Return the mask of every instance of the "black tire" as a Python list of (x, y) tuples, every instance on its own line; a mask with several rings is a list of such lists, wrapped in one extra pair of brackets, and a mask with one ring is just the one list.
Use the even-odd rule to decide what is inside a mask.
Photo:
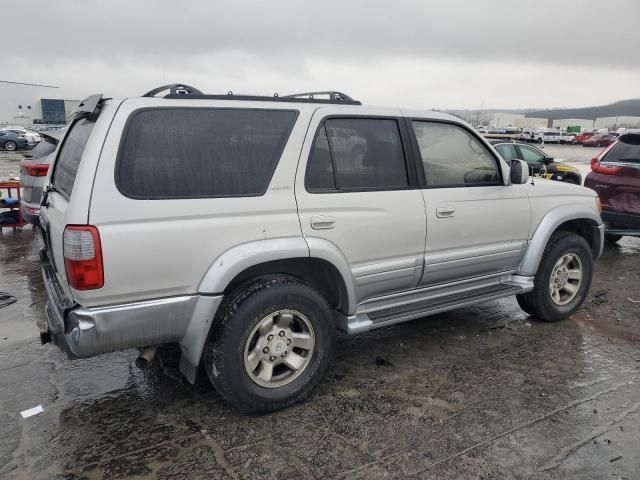
[[(279, 275), (259, 278), (238, 288), (224, 300), (216, 317), (216, 322), (206, 343), (203, 358), (206, 372), (211, 382), (224, 399), (237, 408), (252, 413), (264, 413), (286, 408), (307, 398), (324, 377), (329, 367), (335, 348), (335, 329), (332, 312), (326, 299), (318, 292), (308, 285), (288, 276)], [(245, 346), (253, 329), (265, 316), (282, 309), (297, 310), (306, 316), (314, 329), (315, 343), (311, 359), (299, 376), (284, 386), (273, 388), (262, 387), (251, 379), (244, 366)]]
[(536, 141), (536, 143), (540, 144), (544, 141), (543, 140), (542, 138), (538, 138)]
[(17, 148), (17, 144), (14, 142), (9, 140), (4, 143), (4, 149), (8, 151), (15, 151)]
[[(591, 284), (593, 268), (593, 258), (591, 248), (585, 239), (578, 234), (562, 231), (557, 231), (551, 237), (544, 251), (543, 256), (534, 280), (534, 289), (530, 292), (516, 296), (518, 303), (525, 312), (541, 320), (549, 322), (558, 321), (568, 318), (576, 312), (585, 300)], [(577, 293), (573, 299), (565, 305), (558, 305), (552, 301), (549, 284), (554, 266), (561, 256), (570, 253), (578, 256), (582, 265), (582, 279)]]
[(610, 245), (615, 245), (622, 237), (622, 235), (612, 234), (605, 234), (605, 242)]

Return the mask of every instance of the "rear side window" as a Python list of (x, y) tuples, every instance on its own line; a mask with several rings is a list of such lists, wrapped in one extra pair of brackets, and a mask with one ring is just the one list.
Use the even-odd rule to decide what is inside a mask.
[(220, 109), (200, 108), (142, 109), (131, 116), (121, 145), (116, 170), (116, 182), (119, 189), (126, 196), (139, 199), (226, 197), (237, 196), (258, 196), (265, 193), (296, 119), (297, 112), (280, 110)]
[(94, 127), (96, 119), (95, 117), (85, 117), (76, 121), (71, 128), (64, 140), (56, 160), (55, 168), (52, 179), (52, 183), (62, 192), (70, 197), (71, 195), (81, 158), (90, 135)]
[(628, 134), (620, 137), (620, 139), (611, 148), (602, 159), (602, 162), (631, 163), (636, 163), (640, 165), (640, 134)]
[(306, 186), (309, 191), (339, 191), (401, 189), (408, 187), (409, 183), (404, 152), (398, 125), (395, 119), (347, 118), (327, 119), (319, 128), (310, 156), (306, 176)]

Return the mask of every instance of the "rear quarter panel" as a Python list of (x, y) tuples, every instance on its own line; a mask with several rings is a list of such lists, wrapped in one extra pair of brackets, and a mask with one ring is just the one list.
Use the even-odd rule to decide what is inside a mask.
[[(100, 230), (104, 269), (104, 288), (88, 292), (76, 292), (81, 304), (90, 306), (120, 303), (193, 293), (215, 259), (228, 249), (239, 244), (267, 238), (301, 236), (294, 192), (295, 171), (312, 110), (308, 106), (274, 105), (261, 102), (222, 102), (214, 100), (164, 100), (139, 98), (126, 101), (120, 108), (104, 145), (91, 198), (89, 222)], [(114, 175), (118, 150), (126, 120), (136, 109), (147, 107), (168, 107), (260, 108), (298, 110), (299, 114), (266, 193), (255, 197), (142, 200), (127, 198), (117, 188)]]

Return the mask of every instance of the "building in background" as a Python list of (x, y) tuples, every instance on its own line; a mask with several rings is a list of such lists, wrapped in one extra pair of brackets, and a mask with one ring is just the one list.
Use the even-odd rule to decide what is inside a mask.
[(552, 124), (553, 128), (564, 129), (566, 130), (569, 127), (580, 127), (581, 130), (588, 131), (594, 129), (594, 121), (590, 119), (578, 119), (574, 118), (572, 119), (559, 119), (553, 120)]
[(514, 126), (519, 128), (528, 129), (545, 128), (548, 124), (548, 119), (544, 118), (527, 118), (523, 116), (515, 120)]
[(605, 117), (597, 118), (594, 123), (594, 128), (607, 128), (611, 131), (614, 131), (620, 128), (626, 128), (633, 129), (640, 128), (640, 117), (634, 116), (618, 116), (614, 117)]
[(77, 106), (79, 101), (63, 99), (56, 95), (59, 87), (49, 85), (33, 84), (0, 80), (0, 125), (18, 125), (27, 126), (37, 124), (65, 124), (69, 115)]

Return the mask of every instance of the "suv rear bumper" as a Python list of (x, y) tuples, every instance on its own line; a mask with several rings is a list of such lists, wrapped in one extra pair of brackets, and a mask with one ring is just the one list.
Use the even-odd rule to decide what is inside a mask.
[(190, 381), (195, 381), (195, 374), (212, 321), (223, 296), (189, 295), (157, 299), (146, 301), (100, 307), (85, 308), (76, 304), (67, 297), (60, 285), (45, 252), (41, 250), (42, 273), (48, 296), (48, 302), (46, 307), (48, 331), (53, 343), (72, 359), (92, 356), (105, 353), (168, 343), (179, 343), (182, 351), (181, 370)]
[(607, 224), (606, 233), (632, 236), (640, 236), (640, 215), (636, 214), (619, 213), (603, 211), (602, 215), (603, 221)]

